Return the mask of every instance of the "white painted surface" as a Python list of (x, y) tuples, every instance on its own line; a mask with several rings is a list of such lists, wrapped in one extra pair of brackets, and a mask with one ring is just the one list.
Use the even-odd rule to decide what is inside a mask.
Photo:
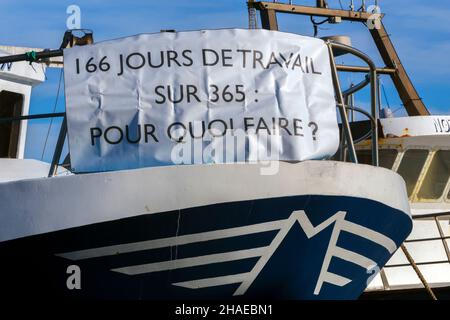
[[(435, 238), (440, 236), (438, 228), (434, 219), (428, 220), (413, 220), (413, 230), (408, 239), (411, 240), (415, 240), (427, 238)], [(448, 219), (446, 220), (439, 221), (443, 232), (445, 236), (450, 236), (450, 227)]]
[[(387, 268), (384, 269), (389, 283), (390, 290), (410, 289), (419, 288), (423, 288), (423, 285), (414, 270), (411, 266), (401, 266), (403, 267)], [(430, 287), (445, 287), (450, 285), (450, 263), (445, 263), (443, 264), (421, 265), (419, 268)], [(368, 287), (368, 291), (373, 290), (372, 284)]]
[(380, 119), (384, 134), (396, 137), (421, 136), (432, 135), (450, 135), (450, 116), (442, 115), (444, 116), (434, 115), (428, 116), (418, 116), (408, 117), (390, 118)]
[[(414, 260), (416, 263), (433, 262), (443, 261), (447, 261), (447, 259), (442, 240), (431, 240), (429, 241), (405, 243), (405, 245), (409, 252), (414, 256)], [(449, 277), (450, 280), (450, 274)]]
[[(439, 240), (422, 241), (405, 243), (406, 248), (416, 263), (428, 263), (425, 265), (419, 265), (419, 268), (427, 282), (432, 287), (437, 287), (450, 286), (450, 262), (446, 254), (443, 242), (440, 238)], [(384, 269), (389, 290), (393, 290), (419, 288), (423, 288), (423, 285), (401, 249), (399, 249), (387, 263)], [(439, 238), (440, 236), (437, 226), (434, 220), (413, 220), (413, 230), (407, 240), (417, 240), (435, 238)], [(383, 290), (383, 285), (380, 276), (368, 286), (367, 291), (379, 290)], [(443, 220), (439, 222), (445, 237), (450, 236), (450, 226), (448, 218)], [(450, 246), (450, 240), (446, 239), (447, 246)]]
[(141, 169), (59, 177), (0, 183), (0, 241), (69, 228), (144, 214), (161, 212), (224, 202), (309, 194), (350, 196), (370, 199), (380, 202), (409, 214), (409, 208), (404, 181), (400, 176), (390, 170), (364, 165), (359, 165), (329, 161), (308, 161), (299, 163), (291, 163), (279, 162), (279, 172), (274, 176), (260, 175), (262, 164), (191, 165)]
[(408, 261), (402, 250), (397, 250), (395, 253), (387, 263), (386, 265), (389, 266), (403, 264), (408, 264)]
[(49, 172), (50, 166), (49, 164), (41, 161), (30, 159), (0, 159), (0, 183), (4, 182), (20, 180), (38, 178), (42, 178), (47, 177)]
[(371, 290), (382, 290), (384, 288), (382, 280), (381, 275), (379, 272), (372, 280), (369, 284), (368, 288), (371, 288)]

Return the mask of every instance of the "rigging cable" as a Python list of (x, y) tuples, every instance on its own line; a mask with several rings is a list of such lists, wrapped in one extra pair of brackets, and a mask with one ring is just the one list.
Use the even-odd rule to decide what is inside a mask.
[(402, 106), (398, 108), (391, 112), (394, 114), (404, 108), (403, 103)]
[(430, 296), (432, 300), (437, 300), (437, 298), (433, 291), (426, 280), (412, 257), (408, 251), (404, 243), (401, 246), (401, 248), (409, 263), (410, 263), (418, 277), (422, 283), (427, 292)]
[(310, 16), (310, 19), (313, 25), (314, 35), (314, 37), (317, 37), (318, 31), (318, 26), (323, 24), (327, 22), (329, 22), (329, 18), (327, 18), (319, 22), (316, 22), (313, 17), (314, 16)]
[[(57, 93), (53, 109), (53, 113), (57, 112), (56, 111), (57, 106), (59, 98), (60, 91), (62, 79), (63, 71), (63, 69), (61, 69), (60, 73), (58, 86)], [(54, 120), (53, 116), (50, 121), (50, 123), (47, 132), (43, 148), (41, 156), (41, 160), (43, 160), (44, 155), (49, 136), (53, 122), (53, 118)]]
[(384, 97), (387, 105), (390, 110), (390, 104), (386, 93), (384, 84), (381, 81), (380, 79), (380, 81), (383, 94)]

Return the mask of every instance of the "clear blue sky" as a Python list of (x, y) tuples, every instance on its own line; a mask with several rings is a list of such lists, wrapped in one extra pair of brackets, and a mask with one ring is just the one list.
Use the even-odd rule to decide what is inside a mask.
[[(26, 1), (22, 0), (0, 0), (1, 8), (0, 31), (0, 44), (47, 48), (58, 48), (66, 27), (66, 9), (69, 4), (77, 4), (81, 9), (81, 23), (83, 28), (93, 29), (95, 41), (103, 40), (146, 32), (157, 32), (162, 29), (191, 30), (198, 29), (235, 27), (240, 28), (247, 28), (247, 8), (244, 0), (168, 0), (164, 1), (142, 0), (113, 1), (99, 0), (57, 0)], [(450, 26), (447, 22), (450, 15), (450, 1), (435, 1), (415, 0), (379, 0), (382, 12), (386, 14), (384, 22), (395, 44), (401, 58), (420, 95), (429, 109), (434, 114), (450, 114), (450, 60), (448, 56), (450, 49)], [(370, 54), (377, 64), (382, 65), (368, 32), (360, 23), (344, 23), (340, 25), (324, 25), (318, 36), (337, 34), (351, 34), (354, 46)], [(52, 112), (55, 104), (60, 70), (52, 69), (47, 72), (48, 81), (34, 89), (31, 102), (31, 113)], [(49, 127), (48, 120), (35, 120), (30, 122), (27, 140), (26, 158), (41, 159), (45, 136)], [(308, 17), (285, 15), (279, 15), (280, 30), (306, 35), (312, 35), (312, 27)], [(390, 106), (398, 116), (404, 114), (401, 104), (389, 78), (383, 78)], [(60, 122), (54, 120), (43, 159), (49, 162), (55, 142)], [(55, 111), (64, 111), (64, 98), (62, 90)], [(361, 77), (355, 75), (343, 79), (343, 86), (349, 85), (350, 81), (358, 82)], [(357, 98), (362, 106), (367, 105), (367, 96), (363, 93)], [(310, 0), (294, 0), (293, 3), (310, 5), (316, 1)], [(339, 7), (339, 0), (329, 0), (330, 6)], [(346, 7), (350, 1), (341, 0)], [(361, 0), (354, 0), (358, 5)], [(375, 2), (368, 0), (369, 4)]]

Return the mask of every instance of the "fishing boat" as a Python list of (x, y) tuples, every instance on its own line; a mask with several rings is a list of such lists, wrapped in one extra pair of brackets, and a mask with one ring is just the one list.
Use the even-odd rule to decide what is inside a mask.
[[(421, 262), (413, 259), (422, 249), (414, 248), (408, 243), (431, 228), (430, 222), (440, 226), (440, 234), (426, 237), (446, 245), (444, 202), (449, 191), (448, 158), (444, 143), (449, 118), (433, 116), (379, 119), (378, 74), (390, 74), (401, 78), (395, 83), (401, 88), (412, 88), (404, 83), (406, 73), (401, 65), (377, 68), (368, 56), (337, 38), (319, 39), (277, 32), (276, 12), (293, 12), (304, 15), (325, 16), (338, 20), (369, 20), (369, 14), (363, 10), (333, 10), (320, 0), (315, 7), (280, 3), (248, 1), (250, 28), (255, 20), (255, 11), (260, 11), (264, 30), (210, 30), (148, 34), (96, 43), (89, 33), (80, 38), (68, 30), (60, 49), (44, 51), (26, 48), (7, 49), (0, 61), (2, 151), (0, 162), (0, 246), (2, 285), (12, 296), (102, 299), (214, 299), (218, 298), (329, 299), (358, 299), (365, 290), (363, 297), (385, 297), (398, 289), (420, 288), (425, 283), (428, 288), (448, 285), (442, 261), (433, 260), (443, 273), (436, 281), (424, 279)], [(282, 38), (299, 41), (305, 49), (310, 45), (321, 49), (325, 63), (313, 65), (312, 59), (299, 62), (305, 77), (323, 76), (331, 89), (320, 93), (324, 100), (306, 99), (309, 109), (321, 109), (329, 96), (339, 112), (339, 121), (330, 124), (335, 135), (323, 135), (321, 127), (310, 126), (300, 137), (308, 136), (311, 142), (321, 140), (338, 142), (338, 153), (319, 151), (308, 157), (265, 161), (208, 161), (201, 163), (161, 165), (160, 151), (149, 151), (151, 161), (140, 167), (123, 160), (134, 148), (108, 159), (113, 152), (85, 157), (79, 144), (85, 124), (102, 116), (76, 118), (73, 105), (87, 107), (81, 98), (86, 97), (100, 110), (114, 93), (125, 92), (127, 98), (135, 93), (126, 82), (134, 77), (128, 75), (111, 93), (104, 87), (97, 98), (97, 86), (105, 72), (114, 67), (111, 60), (88, 59), (115, 46), (124, 50), (137, 43), (172, 48), (183, 38), (211, 44), (229, 37), (238, 40), (267, 39), (275, 43)], [(31, 88), (43, 81), (45, 68), (63, 65), (65, 69), (67, 111), (59, 114), (28, 115)], [(24, 159), (26, 120), (43, 117), (63, 117), (52, 163)], [(87, 140), (94, 147), (103, 139), (111, 145), (134, 141), (127, 135), (133, 121), (125, 120), (123, 129), (113, 123), (104, 128), (91, 126)], [(349, 103), (353, 95), (367, 84), (371, 89), (371, 111), (364, 111)], [(338, 72), (366, 72), (363, 82), (346, 90), (341, 89)], [(144, 66), (137, 51), (117, 55), (121, 66), (128, 66), (129, 74)], [(365, 66), (336, 65), (335, 57), (343, 53), (361, 58)], [(419, 113), (425, 110), (418, 100), (409, 99), (414, 92), (402, 90), (408, 109)], [(349, 121), (350, 111), (363, 113), (370, 120), (363, 122)], [(424, 223), (424, 231), (417, 231), (417, 217), (430, 220), (430, 214), (440, 217)], [(167, 63), (183, 65), (168, 50)], [(61, 154), (69, 130), (69, 155)], [(414, 268), (413, 280), (398, 268)], [(409, 155), (423, 159), (422, 168), (409, 159)], [(222, 51), (223, 66), (230, 62), (227, 51)], [(160, 137), (154, 127), (145, 137)], [(138, 91), (138, 102), (145, 101), (145, 91)], [(185, 66), (190, 64), (187, 50), (183, 55)], [(185, 91), (195, 101), (196, 91)], [(288, 130), (287, 124), (277, 120), (279, 126)], [(268, 61), (275, 69), (279, 60)], [(203, 52), (203, 62), (212, 50)], [(85, 69), (85, 78), (75, 78)], [(434, 179), (439, 179), (439, 190), (435, 188)], [(116, 136), (107, 135), (107, 130), (116, 132)], [(123, 76), (121, 70), (110, 77)], [(277, 73), (269, 68), (260, 72)], [(247, 106), (254, 102), (244, 99)], [(241, 88), (236, 87), (236, 99)], [(266, 173), (275, 167), (275, 173)]]

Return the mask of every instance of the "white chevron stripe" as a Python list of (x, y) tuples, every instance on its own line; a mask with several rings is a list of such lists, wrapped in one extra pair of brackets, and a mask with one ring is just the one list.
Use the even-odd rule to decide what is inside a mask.
[(377, 263), (370, 259), (366, 257), (352, 251), (347, 250), (343, 248), (336, 246), (334, 252), (334, 256), (349, 262), (351, 262), (360, 266), (366, 269), (366, 270), (370, 270), (377, 265)]
[(333, 216), (337, 218), (334, 224), (333, 229), (329, 242), (328, 246), (322, 265), (318, 280), (317, 281), (314, 293), (316, 295), (320, 294), (320, 291), (324, 282), (330, 282), (327, 280), (331, 279), (332, 282), (334, 278), (330, 278), (329, 275), (328, 269), (332, 258), (334, 254), (335, 247), (342, 227), (342, 221), (344, 221), (346, 213), (341, 211)]
[(111, 271), (132, 275), (178, 269), (209, 264), (231, 261), (261, 256), (268, 247), (261, 247), (250, 249), (200, 256), (194, 257), (146, 264), (125, 267), (113, 269)]
[(101, 247), (64, 253), (55, 254), (58, 256), (72, 260), (80, 260), (127, 253), (155, 249), (188, 244), (228, 238), (276, 230), (280, 229), (285, 224), (286, 220), (279, 220), (275, 221), (267, 222), (247, 226), (232, 228), (218, 230), (206, 232), (158, 239), (124, 244)]
[(309, 239), (322, 231), (327, 227), (337, 221), (345, 218), (346, 212), (339, 211), (329, 218), (318, 225), (314, 227), (310, 221), (306, 214), (303, 210), (298, 211), (294, 211), (292, 215), (298, 220), (303, 230)]
[(342, 224), (342, 230), (359, 236), (367, 239), (378, 244), (384, 246), (392, 255), (396, 251), (397, 247), (394, 241), (382, 234), (373, 230), (367, 228), (363, 226), (345, 220)]
[(215, 277), (195, 280), (187, 281), (183, 282), (173, 283), (173, 285), (191, 289), (197, 289), (215, 286), (218, 286), (230, 284), (243, 282), (251, 273), (240, 273), (242, 274), (228, 275), (219, 277)]
[(332, 257), (337, 257), (360, 266), (368, 270), (373, 268), (377, 264), (372, 260), (352, 251), (336, 246), (337, 240), (342, 230), (369, 240), (383, 246), (392, 254), (396, 249), (396, 243), (382, 234), (354, 223), (345, 220), (346, 212), (340, 211), (318, 225), (314, 227), (303, 210), (293, 211), (288, 219), (274, 221), (240, 227), (166, 238), (83, 250), (57, 254), (59, 256), (73, 260), (79, 260), (126, 253), (174, 246), (208, 241), (264, 232), (275, 230), (279, 230), (269, 246), (186, 258), (124, 267), (113, 269), (111, 271), (132, 275), (178, 269), (238, 260), (255, 257), (260, 257), (250, 272), (238, 274), (173, 283), (174, 285), (191, 289), (196, 289), (235, 283), (241, 283), (233, 295), (241, 295), (246, 292), (282, 242), (297, 220), (308, 238), (311, 238), (333, 224), (333, 230), (324, 259), (314, 293), (318, 296), (324, 282), (339, 286), (347, 285), (351, 280), (328, 271)]
[(324, 277), (325, 282), (341, 287), (346, 285), (351, 282), (351, 280), (345, 277), (330, 272), (326, 272), (325, 276)]

